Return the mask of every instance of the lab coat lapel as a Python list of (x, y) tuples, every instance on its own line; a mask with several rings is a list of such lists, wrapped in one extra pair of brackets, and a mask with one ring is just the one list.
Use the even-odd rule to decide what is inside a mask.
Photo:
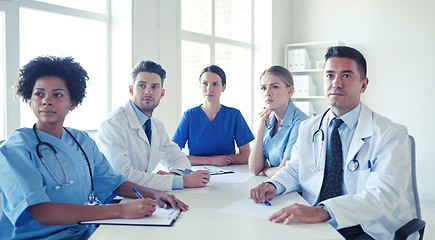
[[(135, 112), (129, 100), (124, 107), (126, 112), (127, 120), (128, 118), (128, 123), (130, 128), (135, 130), (142, 140), (143, 140), (148, 143), (149, 143), (144, 130), (139, 122)], [(152, 126), (152, 131), (154, 131), (153, 127)]]
[(373, 134), (373, 126), (372, 111), (367, 107), (363, 104), (361, 104), (361, 112), (358, 121), (357, 125), (358, 124), (352, 139), (347, 156), (346, 163), (345, 165), (346, 169), (350, 161), (352, 161), (356, 155), (360, 150), (364, 144), (364, 139), (372, 136)]

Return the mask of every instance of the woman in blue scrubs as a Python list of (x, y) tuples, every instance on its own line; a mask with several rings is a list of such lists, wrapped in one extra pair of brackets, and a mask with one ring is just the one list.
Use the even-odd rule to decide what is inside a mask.
[(262, 173), (270, 177), (274, 175), (277, 171), (285, 165), (286, 161), (291, 158), (291, 150), (297, 139), (299, 126), (302, 121), (309, 118), (291, 102), (291, 97), (294, 91), (294, 87), (292, 75), (286, 68), (279, 66), (272, 66), (264, 71), (260, 77), (260, 85), (263, 99), (265, 106), (259, 115), (259, 119), (260, 123), (249, 159), (249, 168), (252, 173), (256, 175)]
[[(163, 207), (178, 207), (187, 211), (187, 206), (172, 195), (131, 183), (122, 176), (114, 172), (105, 157), (98, 149), (94, 141), (85, 133), (75, 129), (62, 127), (67, 114), (81, 104), (84, 97), (88, 78), (86, 71), (71, 57), (62, 58), (46, 56), (34, 59), (20, 69), (17, 81), (17, 94), (29, 104), (38, 121), (32, 128), (19, 128), (0, 146), (0, 190), (3, 195), (3, 215), (0, 221), (0, 239), (88, 239), (95, 229), (95, 225), (83, 225), (77, 224), (83, 221), (116, 218), (140, 218), (152, 215), (157, 204)], [(125, 204), (109, 205), (97, 205), (100, 200), (104, 202), (112, 192), (118, 195), (137, 199), (131, 188), (136, 188), (145, 197)]]
[[(225, 91), (226, 85), (226, 76), (223, 70), (219, 66), (212, 65), (203, 69), (199, 77), (200, 87), (204, 101), (200, 106), (187, 110), (184, 114), (172, 138), (173, 142), (177, 143), (180, 148), (184, 148), (187, 141), (188, 143), (189, 153), (188, 157), (192, 165), (209, 165), (224, 166), (232, 164), (247, 164), (250, 151), (250, 144), (254, 137), (240, 111), (237, 109), (225, 106), (220, 103), (220, 96)], [(239, 154), (235, 150), (235, 143), (237, 143)]]

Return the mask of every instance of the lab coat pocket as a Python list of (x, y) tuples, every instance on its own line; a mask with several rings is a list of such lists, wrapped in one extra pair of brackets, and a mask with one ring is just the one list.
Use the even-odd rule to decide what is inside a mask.
[(357, 188), (357, 192), (360, 192), (365, 190), (367, 180), (370, 174), (370, 169), (365, 169), (367, 170), (362, 170), (358, 171)]

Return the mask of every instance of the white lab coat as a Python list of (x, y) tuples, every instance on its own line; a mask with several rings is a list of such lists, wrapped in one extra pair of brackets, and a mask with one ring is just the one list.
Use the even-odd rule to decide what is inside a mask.
[[(406, 127), (394, 123), (387, 119), (373, 112), (361, 103), (362, 108), (355, 132), (350, 145), (348, 155), (343, 166), (344, 172), (343, 181), (348, 194), (326, 200), (321, 203), (327, 206), (335, 217), (339, 229), (360, 224), (365, 232), (375, 239), (393, 239), (395, 231), (416, 216), (414, 203), (412, 199), (411, 174), (411, 168), (408, 144), (408, 135)], [(325, 131), (325, 141), (319, 166), (321, 170), (313, 172), (314, 158), (318, 153), (313, 151), (312, 136), (319, 126), (321, 115), (301, 123), (298, 138), (292, 153), (292, 158), (272, 179), (277, 181), (287, 188), (285, 192), (296, 191), (302, 191), (302, 196), (312, 205), (317, 203), (323, 181), (327, 138), (327, 125), (326, 116), (321, 128)], [(358, 170), (351, 172), (347, 167), (349, 162), (353, 160), (355, 156), (360, 165)], [(368, 168), (368, 161), (372, 162), (372, 172)]]
[(100, 150), (107, 158), (116, 172), (121, 174), (131, 181), (140, 185), (164, 191), (171, 191), (174, 175), (160, 175), (152, 173), (156, 166), (160, 163), (170, 171), (174, 169), (190, 169), (191, 165), (185, 154), (181, 152), (178, 146), (170, 140), (161, 121), (152, 117), (152, 131), (151, 146), (129, 100), (125, 105), (117, 109), (110, 113), (100, 126), (96, 138), (96, 142)]

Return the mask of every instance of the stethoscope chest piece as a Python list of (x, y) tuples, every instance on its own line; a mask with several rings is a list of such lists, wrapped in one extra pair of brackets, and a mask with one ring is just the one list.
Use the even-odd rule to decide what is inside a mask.
[(350, 163), (349, 161), (347, 168), (348, 166), (348, 170), (352, 171), (352, 172), (357, 170), (359, 167), (359, 161), (355, 159), (353, 159)]

